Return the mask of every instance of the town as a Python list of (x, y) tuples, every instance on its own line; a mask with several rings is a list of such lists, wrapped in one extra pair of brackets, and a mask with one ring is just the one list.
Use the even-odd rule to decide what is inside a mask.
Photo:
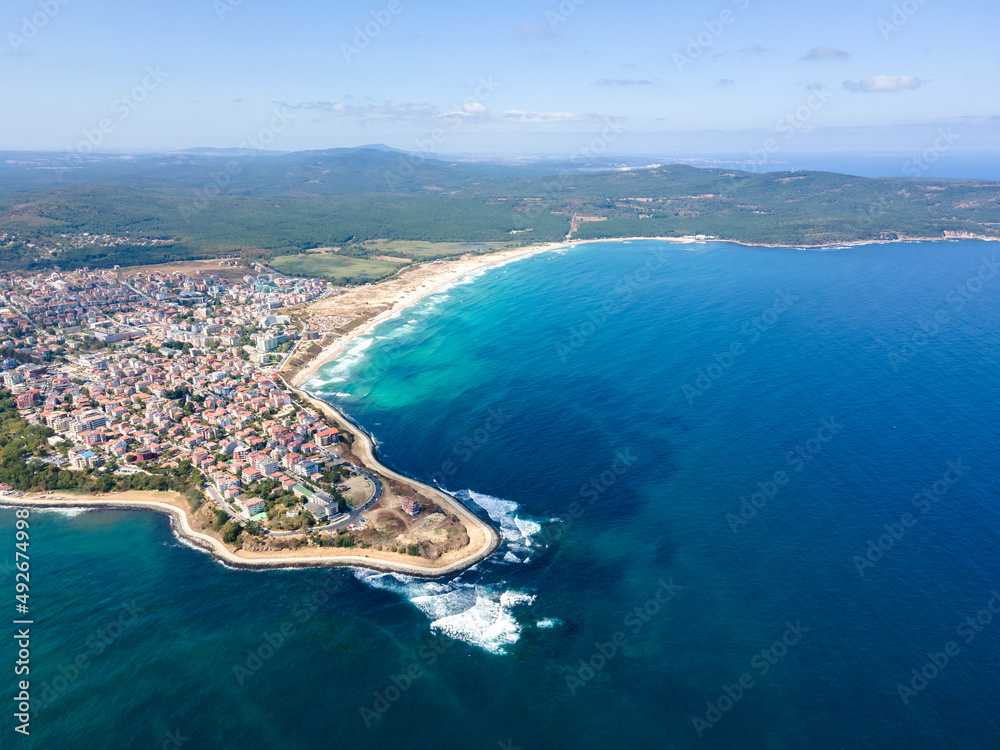
[(435, 558), (469, 541), (461, 524), (415, 486), (372, 470), (351, 448), (355, 435), (286, 383), (281, 370), (298, 354), (317, 351), (330, 334), (312, 330), (297, 316), (281, 312), (339, 292), (326, 281), (282, 276), (265, 268), (243, 269), (227, 266), (224, 273), (131, 272), (117, 268), (0, 276), (0, 361), (3, 383), (21, 418), (44, 437), (25, 458), (32, 471), (26, 480), (14, 481), (4, 472), (0, 493), (20, 496), (27, 483), (47, 497), (64, 490), (183, 489), (203, 526), (233, 547), (263, 552), (306, 544), (367, 548)]

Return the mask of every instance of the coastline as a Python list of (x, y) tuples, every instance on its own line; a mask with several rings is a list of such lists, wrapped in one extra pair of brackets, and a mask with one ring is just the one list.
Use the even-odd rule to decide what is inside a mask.
[[(388, 307), (360, 320), (356, 326), (314, 357), (290, 379), (278, 372), (285, 387), (335, 423), (342, 426), (354, 436), (354, 446), (366, 467), (385, 476), (416, 487), (433, 496), (440, 505), (461, 518), (469, 534), (469, 547), (475, 547), (473, 552), (438, 568), (384, 559), (385, 553), (371, 552), (361, 555), (287, 557), (255, 553), (256, 557), (236, 556), (215, 539), (194, 532), (178, 508), (157, 503), (143, 503), (143, 509), (169, 513), (178, 535), (235, 567), (260, 568), (293, 567), (350, 566), (428, 577), (444, 576), (467, 568), (492, 554), (502, 541), (497, 531), (458, 500), (440, 489), (389, 469), (377, 459), (373, 438), (339, 409), (303, 387), (304, 383), (321, 368), (341, 355), (349, 343), (444, 287), (481, 270), (496, 267), (537, 254), (588, 244), (643, 241), (658, 241), (679, 244), (698, 244), (708, 242), (724, 242), (743, 246), (811, 250), (834, 249), (877, 244), (970, 239), (998, 241), (988, 237), (922, 238), (860, 241), (811, 246), (791, 245), (769, 245), (716, 239), (704, 240), (688, 237), (622, 237), (616, 238), (579, 239), (528, 246), (487, 255), (432, 261), (416, 265), (407, 270), (431, 269), (430, 278), (416, 278), (408, 287), (392, 292), (395, 298)], [(130, 507), (126, 504), (94, 499), (93, 504), (100, 507)], [(399, 285), (400, 277), (394, 277), (367, 287), (374, 289), (395, 282)], [(327, 304), (338, 299), (333, 297), (319, 302)], [(303, 311), (308, 320), (311, 305)], [(181, 521), (181, 528), (176, 530), (175, 521)]]
[[(448, 285), (478, 271), (499, 266), (537, 254), (586, 244), (646, 241), (659, 241), (677, 244), (695, 244), (707, 242), (722, 242), (748, 247), (776, 248), (819, 251), (870, 245), (961, 240), (1000, 241), (998, 237), (976, 236), (948, 237), (908, 237), (890, 240), (863, 240), (813, 245), (797, 245), (754, 243), (719, 238), (700, 240), (689, 237), (635, 236), (629, 237), (574, 239), (529, 246), (482, 256), (464, 257), (458, 259), (429, 261), (408, 267), (403, 273), (372, 285), (372, 289), (385, 288), (387, 284), (403, 282), (401, 294), (391, 301), (388, 307), (360, 321), (356, 326), (320, 352), (288, 382), (290, 386), (301, 386), (321, 368), (341, 355), (347, 345), (356, 338), (370, 333), (379, 324), (400, 314), (405, 310)], [(436, 269), (442, 269), (416, 288), (406, 288), (406, 278), (418, 269)], [(317, 308), (312, 304), (304, 309), (306, 319)], [(337, 296), (321, 300), (321, 305), (336, 302)]]
[[(528, 246), (481, 256), (463, 256), (458, 259), (430, 261), (416, 264), (408, 268), (401, 274), (370, 285), (371, 289), (383, 288), (390, 283), (404, 281), (416, 270), (440, 268), (440, 271), (415, 288), (401, 290), (401, 296), (391, 302), (389, 307), (362, 321), (354, 328), (320, 352), (288, 382), (291, 387), (300, 386), (324, 365), (336, 359), (351, 341), (370, 332), (381, 323), (394, 317), (442, 288), (480, 270), (496, 267), (537, 254), (584, 244), (642, 240), (663, 241), (681, 244), (695, 244), (698, 240), (681, 237), (629, 237), (631, 238), (577, 239)], [(319, 305), (335, 303), (338, 297), (331, 297), (321, 301)], [(317, 309), (314, 305), (307, 305), (304, 311), (308, 319), (310, 310)]]
[(462, 519), (469, 534), (471, 547), (473, 543), (474, 535), (483, 537), (478, 549), (447, 567), (468, 567), (487, 557), (498, 548), (502, 540), (499, 534), (493, 526), (485, 522), (456, 498), (434, 486), (392, 470), (379, 461), (376, 455), (374, 443), (370, 435), (337, 408), (303, 389), (291, 385), (286, 382), (286, 386), (330, 419), (344, 426), (356, 439), (351, 449), (358, 451), (366, 467), (382, 475), (419, 488), (432, 496), (437, 503)]
[[(480, 270), (501, 265), (533, 255), (569, 246), (576, 241), (529, 246), (478, 256), (463, 256), (457, 259), (444, 259), (415, 264), (407, 268), (401, 273), (370, 286), (370, 288), (384, 288), (391, 283), (403, 281), (400, 297), (392, 302), (389, 307), (364, 320), (314, 357), (306, 366), (296, 373), (289, 384), (293, 386), (300, 386), (321, 367), (337, 358), (351, 341), (370, 332), (373, 328), (450, 284)], [(417, 269), (440, 270), (415, 288), (406, 288), (406, 283)], [(335, 302), (337, 297), (324, 299), (320, 304)], [(316, 310), (316, 304), (306, 305), (305, 311)]]
[[(392, 554), (369, 550), (364, 554), (351, 553), (337, 554), (332, 548), (308, 549), (318, 554), (304, 554), (300, 551), (287, 555), (278, 555), (263, 553), (235, 553), (217, 539), (194, 529), (191, 524), (191, 514), (183, 497), (175, 492), (132, 491), (105, 495), (70, 495), (58, 500), (31, 494), (20, 498), (0, 497), (0, 508), (32, 508), (74, 510), (128, 510), (160, 513), (169, 517), (172, 531), (183, 543), (206, 553), (230, 567), (253, 570), (269, 570), (291, 568), (358, 567), (425, 578), (437, 578), (461, 571), (492, 553), (499, 542), (499, 535), (476, 517), (479, 524), (493, 532), (493, 536), (487, 535), (480, 547), (473, 553), (439, 567), (422, 565), (390, 559)], [(472, 515), (470, 511), (462, 508), (465, 513)]]
[(756, 243), (752, 243), (734, 240), (723, 240), (719, 239), (711, 241), (725, 242), (746, 247), (779, 248), (805, 250), (833, 250), (842, 248), (857, 247), (872, 245), (929, 242), (943, 242), (967, 240), (975, 240), (991, 242), (1000, 242), (1000, 237), (994, 237), (979, 235), (971, 235), (967, 236), (937, 237), (907, 237), (890, 240), (860, 240), (812, 245), (795, 245)]

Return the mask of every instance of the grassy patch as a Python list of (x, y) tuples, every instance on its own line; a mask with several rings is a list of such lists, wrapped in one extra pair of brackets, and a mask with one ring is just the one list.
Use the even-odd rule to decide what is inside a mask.
[(377, 241), (370, 241), (363, 243), (364, 248), (376, 251), (380, 255), (410, 258), (415, 261), (423, 261), (474, 253), (487, 253), (505, 249), (509, 245), (500, 243), (425, 242), (404, 240), (383, 242)]
[(323, 278), (339, 285), (364, 283), (380, 280), (395, 273), (403, 264), (347, 257), (331, 253), (316, 254), (283, 255), (272, 259), (270, 265), (282, 273), (292, 276)]

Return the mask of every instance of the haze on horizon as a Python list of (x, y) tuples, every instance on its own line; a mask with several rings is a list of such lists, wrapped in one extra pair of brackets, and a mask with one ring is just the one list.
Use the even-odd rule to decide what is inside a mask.
[(948, 148), (969, 155), (1000, 152), (1000, 114), (994, 93), (1000, 86), (1000, 62), (993, 51), (995, 5), (984, 0), (874, 2), (855, 0), (804, 7), (789, 0), (730, 0), (672, 7), (646, 2), (622, 6), (596, 0), (477, 4), (391, 0), (331, 4), (302, 0), (277, 6), (238, 0), (180, 0), (167, 6), (57, 0), (12, 0), (0, 10), (3, 82), (6, 94), (0, 150), (74, 151), (91, 144), (97, 152), (245, 146), (249, 138), (269, 130), (267, 148), (288, 151), (377, 143), (426, 154), (575, 154), (599, 140), (602, 154), (779, 154), (793, 152), (904, 153), (931, 147), (948, 133)]

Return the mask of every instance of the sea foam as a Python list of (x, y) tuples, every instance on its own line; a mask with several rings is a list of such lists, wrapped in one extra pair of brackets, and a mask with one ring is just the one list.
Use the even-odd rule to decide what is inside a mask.
[[(78, 508), (32, 508), (32, 513), (38, 514), (42, 513), (46, 513), (58, 515), (66, 517), (75, 517), (93, 510), (101, 510), (98, 508)], [(114, 510), (115, 508), (109, 508)]]
[(544, 618), (536, 622), (535, 627), (541, 629), (552, 629), (562, 624), (562, 621), (557, 618)]
[(542, 526), (534, 521), (522, 518), (517, 513), (519, 507), (517, 503), (470, 490), (463, 490), (454, 494), (460, 499), (467, 502), (471, 502), (483, 509), (487, 514), (500, 528), (501, 535), (510, 550), (525, 553), (532, 545), (532, 537), (542, 530)]
[(433, 621), (430, 629), (442, 632), (450, 637), (475, 645), (491, 653), (500, 654), (506, 653), (506, 647), (519, 641), (522, 627), (512, 613), (512, 609), (518, 606), (532, 604), (535, 597), (521, 592), (505, 591), (497, 598), (478, 586), (474, 606), (459, 613), (445, 616)]
[(495, 654), (505, 654), (507, 648), (519, 640), (523, 628), (514, 615), (515, 608), (532, 605), (535, 595), (513, 590), (498, 591), (494, 586), (456, 581), (448, 583), (428, 581), (393, 573), (381, 573), (365, 570), (356, 570), (355, 575), (359, 580), (374, 588), (393, 592), (407, 599), (430, 620), (430, 629)]

